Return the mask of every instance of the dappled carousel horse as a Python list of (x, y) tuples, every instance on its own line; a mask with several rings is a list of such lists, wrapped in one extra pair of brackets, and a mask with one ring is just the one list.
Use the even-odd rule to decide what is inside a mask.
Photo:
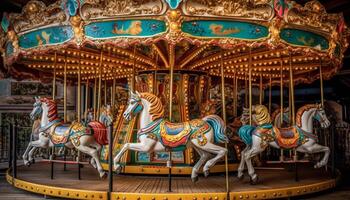
[(244, 163), (247, 163), (248, 173), (251, 179), (251, 183), (254, 184), (258, 181), (258, 177), (251, 162), (251, 158), (260, 153), (263, 152), (268, 145), (277, 148), (288, 149), (295, 148), (297, 152), (307, 153), (310, 154), (323, 152), (324, 154), (323, 158), (315, 164), (314, 168), (319, 168), (327, 164), (330, 151), (329, 147), (320, 145), (317, 142), (317, 137), (313, 132), (313, 119), (317, 120), (320, 124), (322, 128), (328, 128), (331, 122), (328, 120), (324, 110), (319, 104), (309, 104), (298, 109), (296, 116), (296, 125), (288, 128), (278, 128), (272, 125), (271, 122), (270, 116), (266, 107), (262, 105), (255, 106), (254, 111), (254, 119), (257, 125), (257, 126), (244, 125), (239, 130), (239, 136), (248, 147), (242, 153), (242, 161), (239, 166), (238, 171), (238, 177), (239, 179), (243, 178)]
[(94, 121), (89, 122), (87, 126), (85, 126), (79, 122), (74, 122), (71, 124), (63, 124), (61, 119), (58, 117), (56, 101), (47, 98), (36, 97), (33, 110), (30, 114), (30, 118), (34, 119), (39, 115), (41, 115), (41, 120), (39, 132), (39, 140), (29, 142), (28, 146), (23, 156), (24, 164), (29, 166), (30, 164), (34, 162), (33, 155), (36, 148), (46, 148), (54, 146), (65, 146), (69, 148), (75, 148), (78, 150), (91, 156), (91, 164), (98, 169), (100, 177), (104, 177), (106, 175), (100, 164), (99, 157), (101, 146), (108, 143), (106, 126), (100, 122)]
[[(114, 166), (118, 174), (121, 170), (120, 159), (127, 150), (132, 150), (140, 152), (160, 152), (168, 150), (175, 150), (184, 149), (188, 146), (192, 146), (197, 151), (200, 156), (200, 158), (193, 168), (191, 177), (194, 182), (198, 180), (198, 173), (201, 166), (206, 162), (203, 168), (204, 175), (209, 176), (209, 169), (217, 163), (227, 152), (226, 148), (213, 144), (216, 143), (222, 143), (229, 142), (225, 134), (225, 125), (223, 121), (219, 116), (213, 115), (206, 116), (202, 119), (196, 119), (181, 123), (172, 123), (164, 119), (164, 109), (160, 99), (155, 95), (148, 93), (140, 93), (136, 92), (136, 94), (132, 92), (129, 99), (128, 106), (123, 115), (126, 120), (129, 120), (139, 114), (140, 116), (140, 128), (137, 134), (139, 142), (137, 143), (128, 143), (124, 144), (121, 150), (114, 159)], [(215, 157), (209, 160), (211, 152)]]

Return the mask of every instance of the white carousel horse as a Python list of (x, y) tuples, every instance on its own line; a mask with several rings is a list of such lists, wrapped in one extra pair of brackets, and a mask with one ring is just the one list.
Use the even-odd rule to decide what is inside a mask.
[[(327, 117), (323, 108), (317, 104), (311, 104), (301, 107), (298, 111), (296, 117), (296, 125), (289, 128), (279, 128), (272, 126), (269, 114), (266, 107), (262, 105), (255, 106), (254, 113), (254, 119), (258, 127), (247, 125), (242, 126), (239, 130), (239, 136), (248, 147), (242, 152), (242, 160), (244, 160), (247, 165), (249, 175), (251, 179), (251, 183), (254, 184), (258, 181), (258, 177), (252, 165), (251, 160), (254, 156), (264, 151), (267, 146), (269, 145), (275, 148), (281, 148), (286, 149), (295, 148), (297, 152), (307, 153), (310, 154), (323, 152), (324, 154), (323, 158), (315, 164), (314, 168), (319, 168), (324, 166), (327, 164), (330, 151), (329, 147), (321, 145), (317, 143), (317, 136), (313, 134), (313, 119), (317, 120), (320, 124), (322, 128), (326, 128), (330, 126), (330, 122)], [(243, 179), (244, 162), (241, 162), (238, 169), (238, 179)]]
[(29, 166), (34, 161), (33, 154), (36, 148), (47, 148), (56, 145), (65, 146), (69, 148), (75, 148), (80, 151), (89, 155), (92, 157), (91, 162), (93, 166), (95, 165), (99, 173), (100, 177), (105, 177), (106, 175), (99, 161), (99, 154), (101, 149), (101, 145), (107, 144), (107, 131), (105, 126), (101, 122), (93, 121), (89, 123), (87, 127), (78, 122), (74, 122), (71, 124), (62, 124), (61, 119), (59, 119), (57, 111), (57, 106), (55, 101), (48, 98), (40, 98), (35, 98), (34, 108), (30, 114), (30, 118), (34, 119), (41, 114), (41, 118), (39, 139), (35, 141), (29, 142), (28, 146), (23, 156), (24, 164)]
[[(128, 143), (124, 144), (121, 150), (114, 159), (114, 167), (118, 174), (122, 167), (120, 163), (120, 159), (127, 150), (131, 150), (141, 152), (160, 152), (165, 151), (168, 149), (173, 150), (181, 148), (183, 149), (188, 146), (192, 146), (197, 151), (200, 156), (200, 158), (193, 168), (191, 177), (194, 182), (198, 180), (198, 173), (201, 166), (207, 161), (203, 168), (204, 175), (209, 176), (209, 169), (217, 163), (227, 152), (226, 148), (213, 144), (216, 143), (220, 143), (229, 142), (225, 134), (225, 125), (222, 119), (215, 115), (211, 115), (207, 116), (202, 119), (197, 119), (181, 123), (171, 123), (164, 119), (164, 109), (160, 99), (155, 95), (148, 93), (136, 93), (131, 92), (128, 106), (123, 115), (126, 120), (130, 120), (137, 115), (140, 114), (140, 129), (138, 132), (138, 137), (139, 143)], [(215, 154), (215, 157), (209, 160), (210, 154)]]

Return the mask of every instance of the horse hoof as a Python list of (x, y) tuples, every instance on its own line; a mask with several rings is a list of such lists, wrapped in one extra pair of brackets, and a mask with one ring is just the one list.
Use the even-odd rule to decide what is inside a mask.
[(209, 175), (209, 170), (206, 170), (202, 173), (204, 173), (204, 177), (207, 178)]
[(256, 175), (255, 177), (250, 179), (250, 184), (252, 185), (256, 185), (258, 181), (258, 176)]
[(115, 168), (115, 170), (116, 174), (120, 174), (122, 170), (122, 167), (119, 165), (118, 164)]
[(102, 179), (106, 179), (107, 177), (107, 173), (104, 172), (101, 176), (100, 174), (100, 178)]
[(198, 176), (194, 177), (192, 177), (192, 182), (195, 183), (199, 180)]

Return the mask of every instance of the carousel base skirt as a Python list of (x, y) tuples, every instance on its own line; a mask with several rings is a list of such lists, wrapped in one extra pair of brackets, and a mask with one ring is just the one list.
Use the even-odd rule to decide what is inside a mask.
[[(198, 183), (192, 183), (190, 176), (174, 176), (172, 179), (172, 192), (168, 192), (168, 180), (166, 176), (144, 175), (114, 175), (113, 192), (110, 199), (121, 200), (190, 200), (216, 199), (220, 200), (227, 199), (227, 197), (224, 173), (216, 174), (212, 172), (207, 179), (200, 175)], [(76, 199), (107, 199), (108, 195), (108, 180), (98, 178), (98, 174), (96, 170), (90, 166), (86, 165), (81, 170), (82, 180), (77, 180), (77, 166), (68, 165), (66, 171), (63, 170), (63, 165), (55, 165), (55, 175), (53, 180), (50, 179), (50, 164), (38, 162), (29, 167), (24, 166), (18, 167), (17, 174), (17, 179), (13, 178), (9, 172), (7, 174), (7, 181), (15, 187), (31, 192), (56, 197)], [(331, 178), (330, 173), (322, 169), (313, 169), (311, 165), (307, 164), (300, 164), (298, 173), (299, 177), (299, 181), (295, 181), (294, 176), (294, 171), (282, 168), (274, 169), (260, 169), (256, 171), (259, 176), (259, 181), (257, 185), (250, 185), (248, 175), (241, 181), (232, 175), (229, 178), (230, 188), (229, 199), (265, 199), (282, 198), (302, 195), (319, 192), (325, 190), (335, 187), (337, 179)]]

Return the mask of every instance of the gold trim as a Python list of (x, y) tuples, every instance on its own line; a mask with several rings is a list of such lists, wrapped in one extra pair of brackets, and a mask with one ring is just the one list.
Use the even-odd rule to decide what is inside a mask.
[[(336, 179), (331, 179), (321, 182), (312, 184), (297, 186), (272, 189), (235, 192), (229, 192), (230, 200), (245, 199), (268, 199), (283, 198), (308, 194), (315, 193), (333, 188), (336, 186)], [(103, 200), (107, 199), (107, 192), (103, 191), (83, 190), (59, 187), (38, 184), (14, 178), (9, 174), (9, 169), (6, 174), (6, 178), (7, 182), (17, 188), (39, 194), (70, 199), (98, 199)], [(212, 199), (223, 200), (227, 198), (227, 193), (222, 192), (214, 193), (157, 193), (129, 193), (113, 192), (111, 195), (112, 199), (135, 200), (135, 199), (150, 200), (189, 200)], [(172, 170), (176, 173), (175, 166)]]

